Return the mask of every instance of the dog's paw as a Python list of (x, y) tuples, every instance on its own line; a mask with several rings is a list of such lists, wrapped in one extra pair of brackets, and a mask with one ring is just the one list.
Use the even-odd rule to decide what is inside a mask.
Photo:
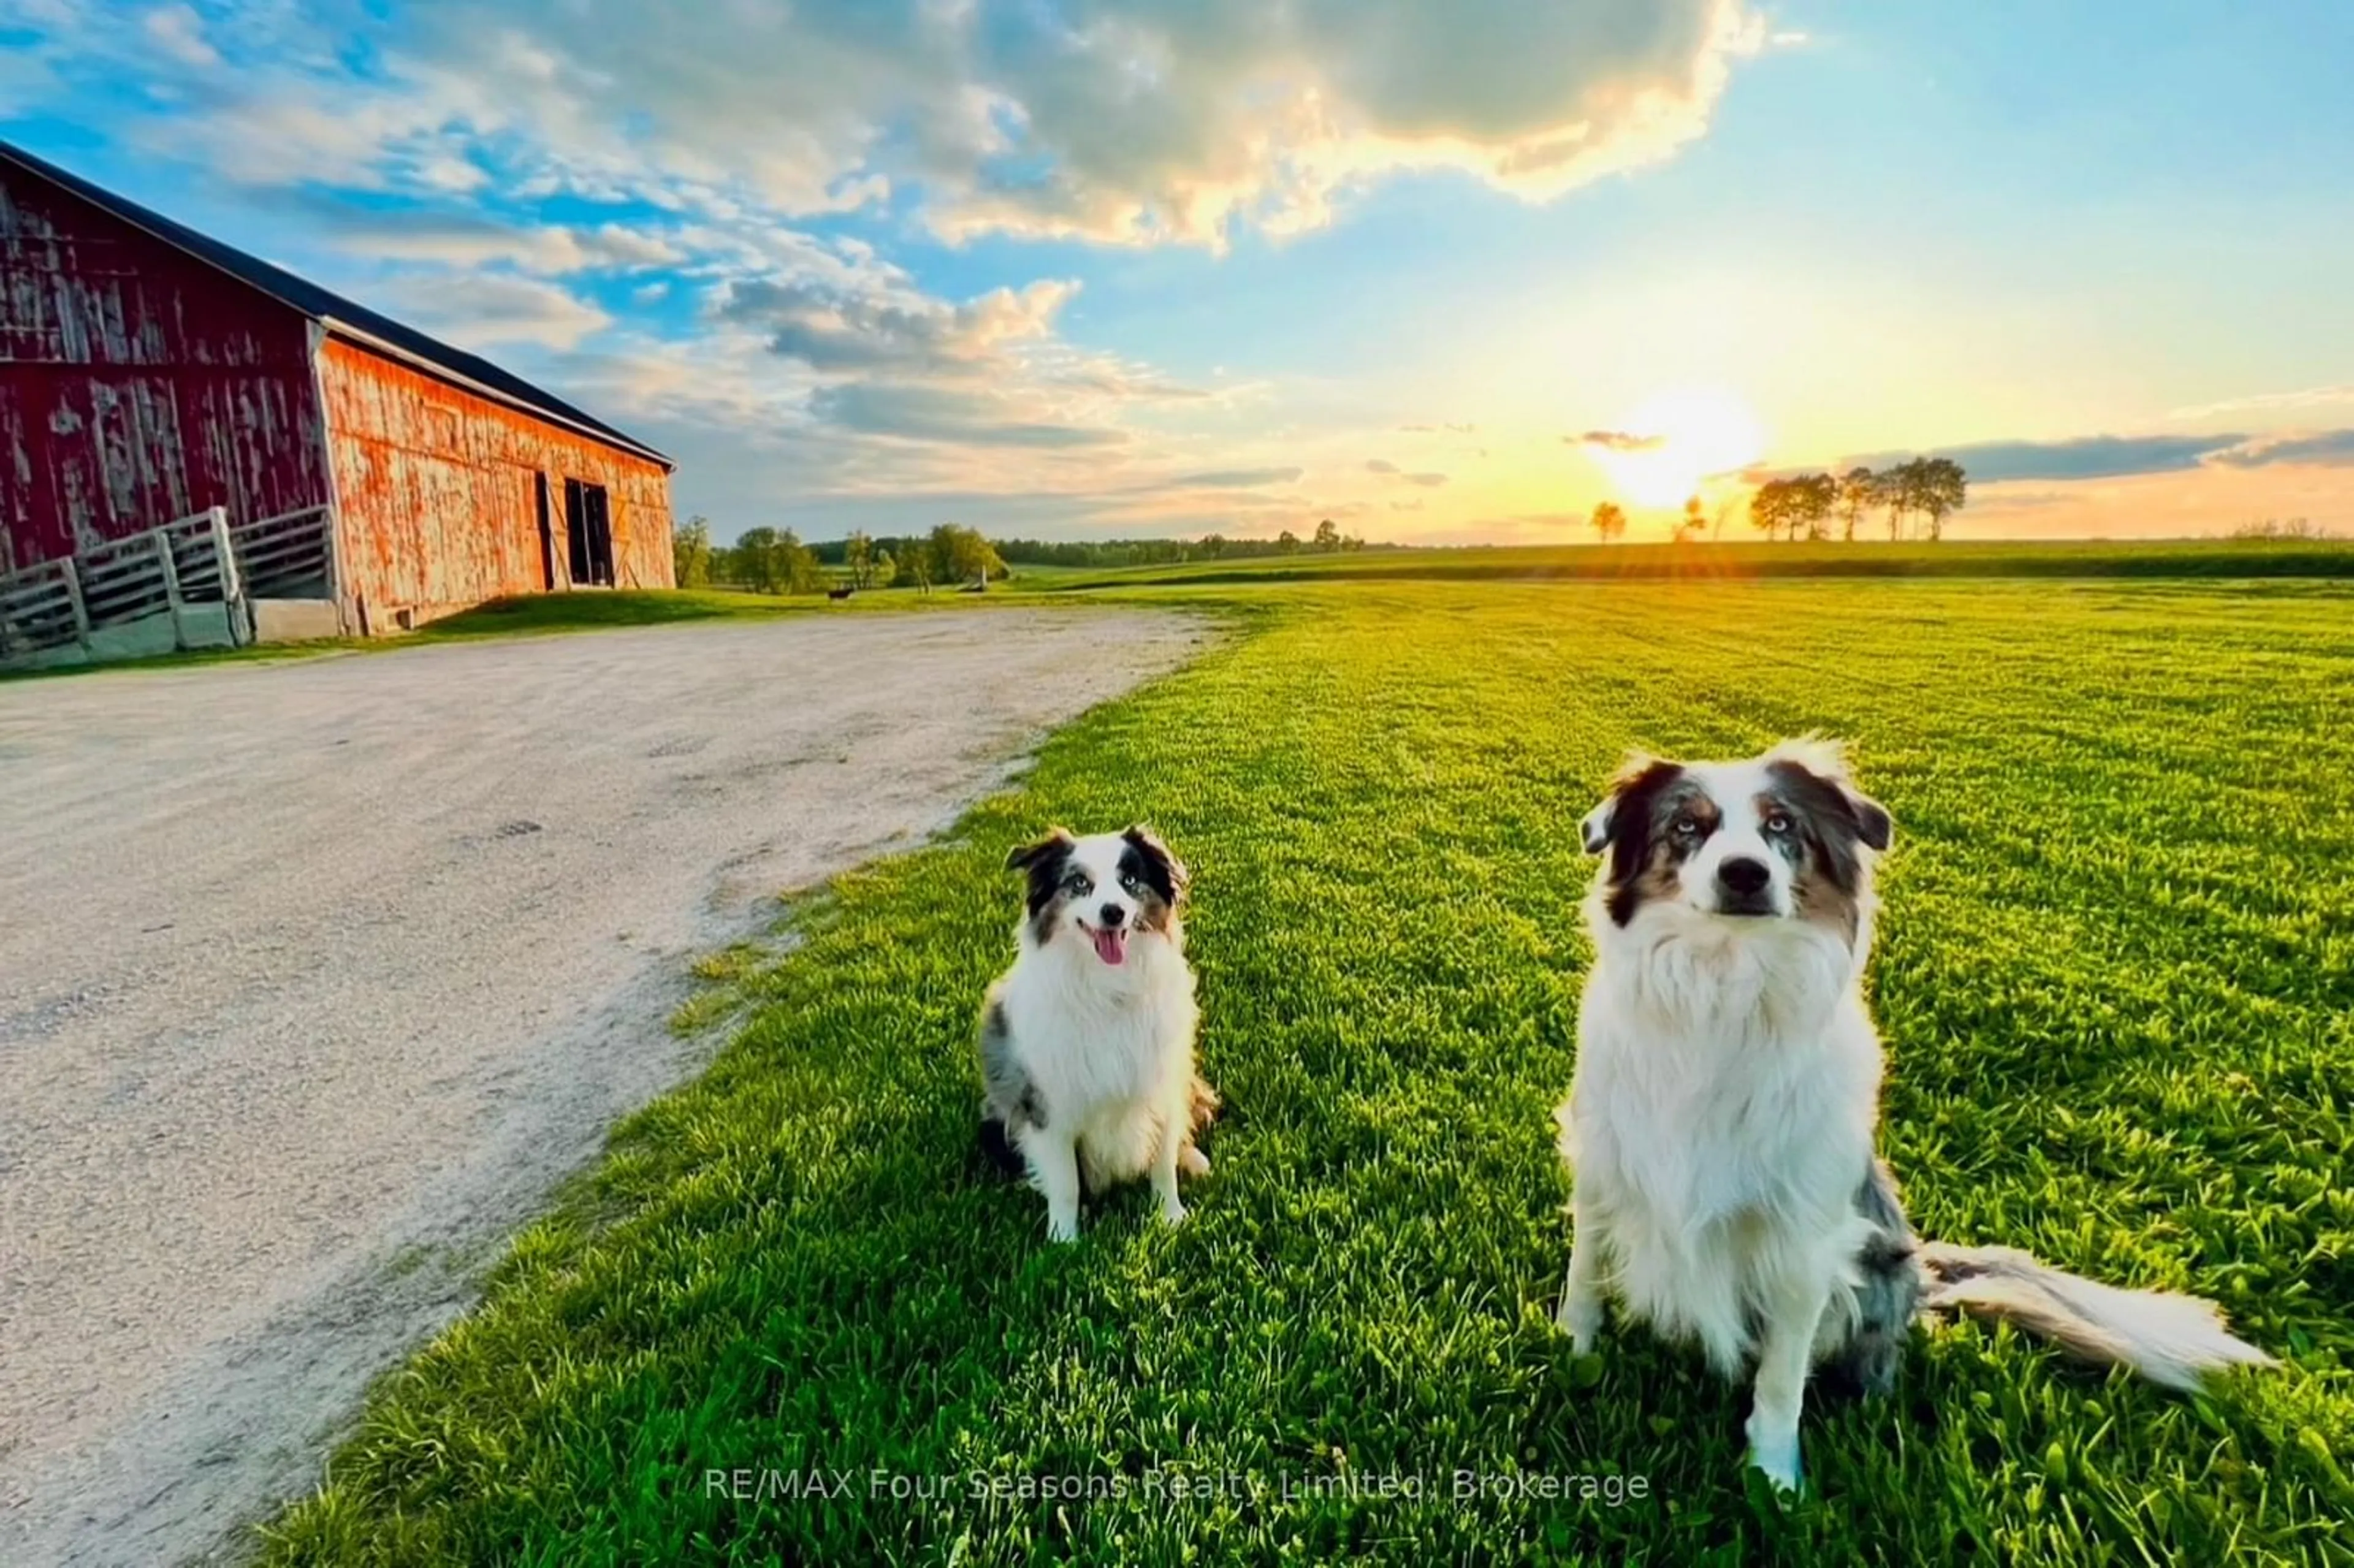
[(1580, 1356), (1591, 1355), (1596, 1347), (1602, 1319), (1602, 1308), (1598, 1301), (1575, 1301), (1565, 1298), (1557, 1310), (1555, 1320), (1557, 1330), (1571, 1336), (1574, 1352)]
[(1189, 1212), (1182, 1202), (1172, 1202), (1162, 1203), (1158, 1212), (1161, 1222), (1172, 1226), (1181, 1225), (1189, 1218)]
[(1753, 1421), (1749, 1433), (1751, 1445), (1747, 1463), (1761, 1473), (1779, 1494), (1795, 1494), (1803, 1488), (1803, 1476), (1799, 1445), (1795, 1432), (1773, 1433), (1760, 1432)]
[(1080, 1234), (1076, 1215), (1065, 1216), (1049, 1214), (1047, 1225), (1048, 1240), (1059, 1244), (1075, 1242)]
[(1191, 1178), (1205, 1176), (1211, 1171), (1211, 1162), (1206, 1155), (1195, 1147), (1189, 1145), (1179, 1154), (1179, 1169), (1181, 1175)]

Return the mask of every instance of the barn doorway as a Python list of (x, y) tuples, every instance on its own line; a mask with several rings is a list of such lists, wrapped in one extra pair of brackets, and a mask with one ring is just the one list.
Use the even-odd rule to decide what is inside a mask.
[(544, 584), (546, 590), (553, 591), (557, 588), (557, 563), (553, 530), (550, 488), (546, 475), (542, 471), (534, 474), (537, 528), (543, 566)]
[(615, 578), (608, 500), (606, 488), (575, 479), (566, 480), (566, 512), (573, 586), (612, 586)]

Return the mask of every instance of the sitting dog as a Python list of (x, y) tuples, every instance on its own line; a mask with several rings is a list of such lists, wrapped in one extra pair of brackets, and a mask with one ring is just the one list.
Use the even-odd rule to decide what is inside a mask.
[(1008, 868), (1027, 872), (1028, 888), (1015, 964), (989, 990), (978, 1043), (984, 1094), (983, 1143), (1002, 1164), (1023, 1172), (1045, 1199), (1049, 1238), (1066, 1242), (1077, 1236), (1080, 1194), (1150, 1172), (1164, 1221), (1183, 1221), (1178, 1174), (1201, 1175), (1210, 1168), (1194, 1138), (1216, 1112), (1218, 1097), (1194, 1072), (1195, 982), (1184, 958), (1180, 908), (1188, 883), (1187, 870), (1152, 833), (1135, 825), (1122, 832), (1076, 838), (1060, 829), (1011, 854)]
[(1956, 1308), (2010, 1319), (2091, 1358), (2126, 1364), (2169, 1386), (2194, 1387), (2209, 1369), (2270, 1359), (2227, 1332), (2213, 1304), (2184, 1296), (2115, 1289), (2061, 1273), (2018, 1251), (1918, 1243), (1875, 1147), (1882, 1050), (1860, 988), (1873, 928), (1872, 859), (1891, 843), (1891, 815), (1853, 787), (1835, 743), (1806, 739), (1743, 761), (1683, 764), (1636, 758), (1582, 825), (1586, 853), (1606, 855), (1585, 909), (1597, 956), (1583, 993), (1574, 1088), (1556, 1117), (1574, 1178), (1573, 1249), (1558, 1319), (1582, 1354), (1593, 1348), (1608, 1288), (1632, 1315), (1673, 1339), (1696, 1340), (1716, 1371), (1730, 1377), (1755, 1361), (1750, 1461), (1783, 1489), (1801, 1480), (1797, 1426), (1808, 1375), (1819, 1363), (1868, 1392), (1889, 1387), (1916, 1314)]

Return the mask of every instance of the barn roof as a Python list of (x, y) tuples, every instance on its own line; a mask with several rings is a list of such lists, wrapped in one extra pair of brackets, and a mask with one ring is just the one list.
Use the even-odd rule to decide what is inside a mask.
[(319, 323), (328, 331), (477, 391), (674, 469), (669, 457), (485, 359), (465, 352), (71, 174), (2, 139), (0, 156), (133, 226), (236, 278)]

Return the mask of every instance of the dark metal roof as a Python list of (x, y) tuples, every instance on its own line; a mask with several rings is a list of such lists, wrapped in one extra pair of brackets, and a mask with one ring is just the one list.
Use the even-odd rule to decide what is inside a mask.
[(676, 464), (665, 455), (486, 360), (459, 349), (75, 175), (2, 139), (0, 156), (122, 220), (228, 274), (323, 324), (329, 331), (508, 402), (673, 469)]

